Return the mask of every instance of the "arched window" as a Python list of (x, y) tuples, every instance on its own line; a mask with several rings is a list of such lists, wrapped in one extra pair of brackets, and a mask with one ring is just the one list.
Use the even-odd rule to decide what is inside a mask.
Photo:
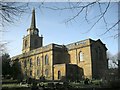
[(25, 40), (25, 48), (27, 48), (27, 40)]
[(47, 78), (49, 73), (47, 68), (45, 71), (45, 75)]
[(37, 76), (39, 76), (40, 72), (40, 70), (37, 70)]
[(49, 59), (48, 55), (46, 55), (45, 58), (45, 65), (48, 65)]
[(32, 67), (32, 57), (30, 60), (30, 67)]
[(58, 79), (61, 79), (61, 71), (58, 71)]
[(37, 57), (37, 66), (41, 65), (40, 64), (40, 59), (41, 58)]
[(24, 64), (24, 69), (27, 65), (27, 61), (25, 59)]
[(30, 76), (32, 76), (32, 71), (30, 71)]
[(79, 57), (79, 62), (82, 61), (83, 61), (83, 54), (80, 50)]

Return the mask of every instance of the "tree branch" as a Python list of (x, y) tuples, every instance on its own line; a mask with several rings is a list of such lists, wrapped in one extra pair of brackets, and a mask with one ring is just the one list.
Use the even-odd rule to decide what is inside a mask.
[(8, 2), (0, 2), (0, 15), (2, 19), (2, 25), (4, 26), (6, 24), (10, 23), (14, 23), (15, 20), (17, 20), (18, 16), (22, 16), (20, 15), (25, 12), (27, 9), (28, 11), (27, 4), (28, 3), (22, 4), (23, 3), (10, 2), (6, 3)]
[[(100, 17), (98, 19), (92, 26), (89, 30), (85, 32), (86, 34), (87, 33), (92, 30), (95, 25), (103, 18), (107, 11), (110, 5), (110, 2), (109, 2), (104, 12), (100, 14)], [(83, 33), (83, 34), (84, 34), (84, 33)]]
[(120, 23), (120, 20), (119, 20), (107, 30), (102, 34), (100, 35), (103, 35), (110, 31), (112, 29), (117, 25)]

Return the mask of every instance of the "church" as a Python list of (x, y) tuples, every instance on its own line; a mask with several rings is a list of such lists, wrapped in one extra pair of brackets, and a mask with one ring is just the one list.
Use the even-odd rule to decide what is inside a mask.
[(44, 77), (46, 81), (47, 80), (61, 80), (66, 81), (70, 80), (71, 81), (80, 80), (85, 78), (94, 79), (100, 79), (105, 77), (106, 71), (108, 66), (106, 53), (107, 49), (105, 45), (100, 39), (96, 40), (93, 40), (89, 38), (85, 40), (75, 42), (65, 45), (60, 45), (52, 43), (48, 45), (44, 46), (43, 45), (43, 35), (39, 36), (39, 30), (36, 26), (35, 15), (35, 9), (33, 9), (32, 14), (32, 16), (30, 28), (27, 29), (27, 35), (23, 37), (23, 43), (22, 50), (22, 54), (12, 57), (12, 61), (14, 62), (15, 61), (19, 62), (22, 73), (22, 77), (24, 78), (29, 77), (38, 80), (42, 77)]

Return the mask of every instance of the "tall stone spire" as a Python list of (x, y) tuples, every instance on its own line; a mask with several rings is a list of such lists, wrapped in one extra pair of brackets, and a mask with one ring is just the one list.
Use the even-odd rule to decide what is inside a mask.
[(32, 29), (36, 29), (36, 25), (35, 16), (35, 8), (33, 8), (32, 15), (31, 25), (30, 28)]
[(32, 15), (31, 24), (29, 28), (27, 30), (28, 35), (27, 33), (27, 35), (23, 37), (23, 47), (22, 52), (24, 53), (28, 52), (32, 50), (43, 46), (43, 37), (41, 36), (40, 38), (39, 34), (39, 30), (36, 28), (35, 15), (35, 10), (33, 7)]

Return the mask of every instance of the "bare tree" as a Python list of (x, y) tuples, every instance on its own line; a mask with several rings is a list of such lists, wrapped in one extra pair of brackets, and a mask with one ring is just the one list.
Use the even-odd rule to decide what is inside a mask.
[(117, 53), (117, 54), (113, 56), (113, 63), (118, 66), (118, 60), (120, 60), (120, 52)]
[(109, 68), (114, 68), (118, 67), (118, 60), (120, 60), (119, 55), (120, 57), (120, 52), (116, 53), (118, 54), (113, 55), (109, 52), (107, 52), (107, 57), (109, 60)]
[[(95, 25), (97, 25), (101, 20), (105, 24), (106, 30), (107, 31), (105, 31), (100, 35), (104, 35), (110, 31), (111, 31), (120, 23), (120, 19), (110, 26), (108, 28), (108, 21), (106, 19), (106, 15), (110, 7), (112, 2), (108, 1), (110, 2), (101, 2), (101, 0), (97, 0), (93, 2), (71, 2), (68, 0), (69, 1), (65, 3), (67, 4), (62, 5), (62, 7), (57, 5), (56, 2), (54, 6), (47, 6), (45, 2), (45, 0), (42, 1), (44, 2), (36, 3), (40, 5), (36, 8), (39, 8), (41, 10), (43, 8), (44, 8), (57, 11), (71, 11), (73, 12), (71, 16), (66, 19), (65, 22), (66, 23), (77, 21), (79, 21), (79, 18), (77, 17), (81, 17), (83, 14), (84, 16), (85, 21), (89, 24), (91, 21), (92, 23), (92, 24), (90, 28), (85, 32), (83, 33), (87, 33), (93, 29)], [(24, 3), (12, 2), (13, 3), (9, 2), (8, 3), (6, 2), (0, 2), (0, 12), (1, 10), (0, 14), (2, 18), (2, 23), (4, 26), (4, 23), (13, 23), (14, 20), (22, 14), (25, 10), (29, 9), (30, 4), (31, 4), (30, 2), (26, 3), (22, 4)], [(98, 8), (98, 12), (100, 13), (94, 15), (91, 19), (89, 16), (89, 11), (96, 7)], [(118, 37), (120, 33), (115, 34), (117, 35), (113, 35), (113, 37)], [(92, 21), (93, 20), (95, 21)]]
[[(120, 20), (118, 17), (118, 21), (115, 22), (109, 26), (108, 25), (108, 21), (106, 19), (106, 15), (109, 10), (110, 7), (112, 2), (108, 1), (110, 2), (99, 2), (102, 0), (97, 0), (93, 2), (69, 2), (69, 0), (64, 5), (60, 6), (55, 3), (54, 6), (47, 6), (45, 2), (44, 3), (45, 0), (42, 1), (44, 2), (37, 3), (38, 4), (40, 5), (36, 8), (39, 8), (41, 10), (43, 8), (44, 8), (56, 11), (71, 11), (73, 12), (70, 17), (68, 17), (65, 21), (65, 23), (69, 23), (71, 22), (78, 21), (78, 22), (80, 21), (79, 18), (80, 17), (83, 15), (85, 20), (88, 24), (92, 22), (91, 27), (83, 33), (87, 33), (90, 32), (100, 21), (104, 21), (103, 22), (106, 28), (106, 30), (101, 34), (99, 35), (104, 35), (108, 33), (110, 31), (111, 31), (115, 29), (115, 27), (119, 26)], [(21, 15), (21, 14), (25, 13), (25, 11), (30, 9), (29, 7), (31, 3), (29, 2), (25, 3), (15, 2), (4, 2), (0, 1), (0, 15), (1, 19), (0, 17), (2, 24), (1, 22), (1, 26), (5, 26), (3, 25), (14, 23), (14, 21), (18, 19)], [(96, 8), (97, 6), (98, 10), (99, 13), (94, 15), (91, 19), (89, 16), (89, 12), (94, 8)], [(119, 32), (114, 35), (113, 35), (109, 37), (113, 37), (115, 38), (119, 36), (120, 32)], [(0, 28), (0, 32), (5, 30), (1, 29)], [(120, 2), (118, 2), (118, 6), (120, 6)], [(114, 31), (119, 31), (119, 28), (116, 30)]]
[(12, 2), (4, 2), (0, 1), (0, 12), (1, 22), (2, 22), (0, 26), (6, 26), (4, 25), (14, 23), (14, 21), (18, 19), (23, 13), (25, 13), (26, 10), (28, 10), (28, 3), (24, 3)]
[(3, 53), (7, 52), (6, 51), (6, 47), (5, 47), (7, 43), (1, 41), (0, 44), (0, 57), (2, 54)]
[[(100, 33), (100, 36), (104, 35), (110, 31), (114, 30), (116, 26), (120, 23), (120, 19), (117, 20), (119, 21), (113, 22), (115, 23), (110, 26), (108, 26), (108, 21), (106, 19), (106, 15), (109, 10), (111, 6), (112, 1), (111, 3), (110, 1), (108, 2), (101, 2), (101, 0), (97, 0), (93, 2), (69, 2), (69, 0), (68, 1), (68, 3), (67, 4), (62, 6), (62, 7), (57, 5), (51, 6), (47, 6), (43, 4), (44, 5), (40, 5), (40, 10), (42, 6), (42, 8), (46, 8), (52, 10), (59, 11), (57, 10), (62, 11), (66, 11), (64, 10), (68, 11), (72, 11), (74, 14), (71, 15), (71, 17), (67, 17), (69, 18), (65, 20), (65, 23), (71, 23), (69, 22), (79, 21), (79, 16), (80, 18), (83, 14), (84, 16), (85, 21), (89, 24), (91, 20), (91, 22), (93, 22), (90, 28), (86, 31), (83, 33), (87, 33), (92, 30), (95, 26), (96, 25), (101, 21), (103, 21), (104, 24), (106, 28), (106, 32), (105, 30), (101, 35)], [(96, 7), (98, 8), (98, 12), (100, 13), (94, 15), (91, 19), (89, 16), (89, 11)], [(118, 33), (112, 36), (113, 37), (115, 38), (119, 36), (120, 33), (118, 31)], [(118, 7), (120, 4), (120, 2), (118, 2)], [(118, 28), (117, 30), (119, 30)], [(95, 21), (92, 21), (93, 20)]]
[(2, 55), (2, 53), (6, 52), (6, 44), (10, 43), (5, 41), (4, 42), (1, 38), (2, 38), (2, 33), (6, 32), (5, 31), (5, 29), (3, 29), (3, 27), (9, 24), (11, 24), (18, 20), (23, 13), (27, 13), (25, 12), (29, 9), (28, 4), (29, 3), (25, 3), (11, 2), (4, 2), (0, 1), (0, 23), (1, 21), (0, 26), (0, 36), (1, 34), (0, 42), (0, 55)]

